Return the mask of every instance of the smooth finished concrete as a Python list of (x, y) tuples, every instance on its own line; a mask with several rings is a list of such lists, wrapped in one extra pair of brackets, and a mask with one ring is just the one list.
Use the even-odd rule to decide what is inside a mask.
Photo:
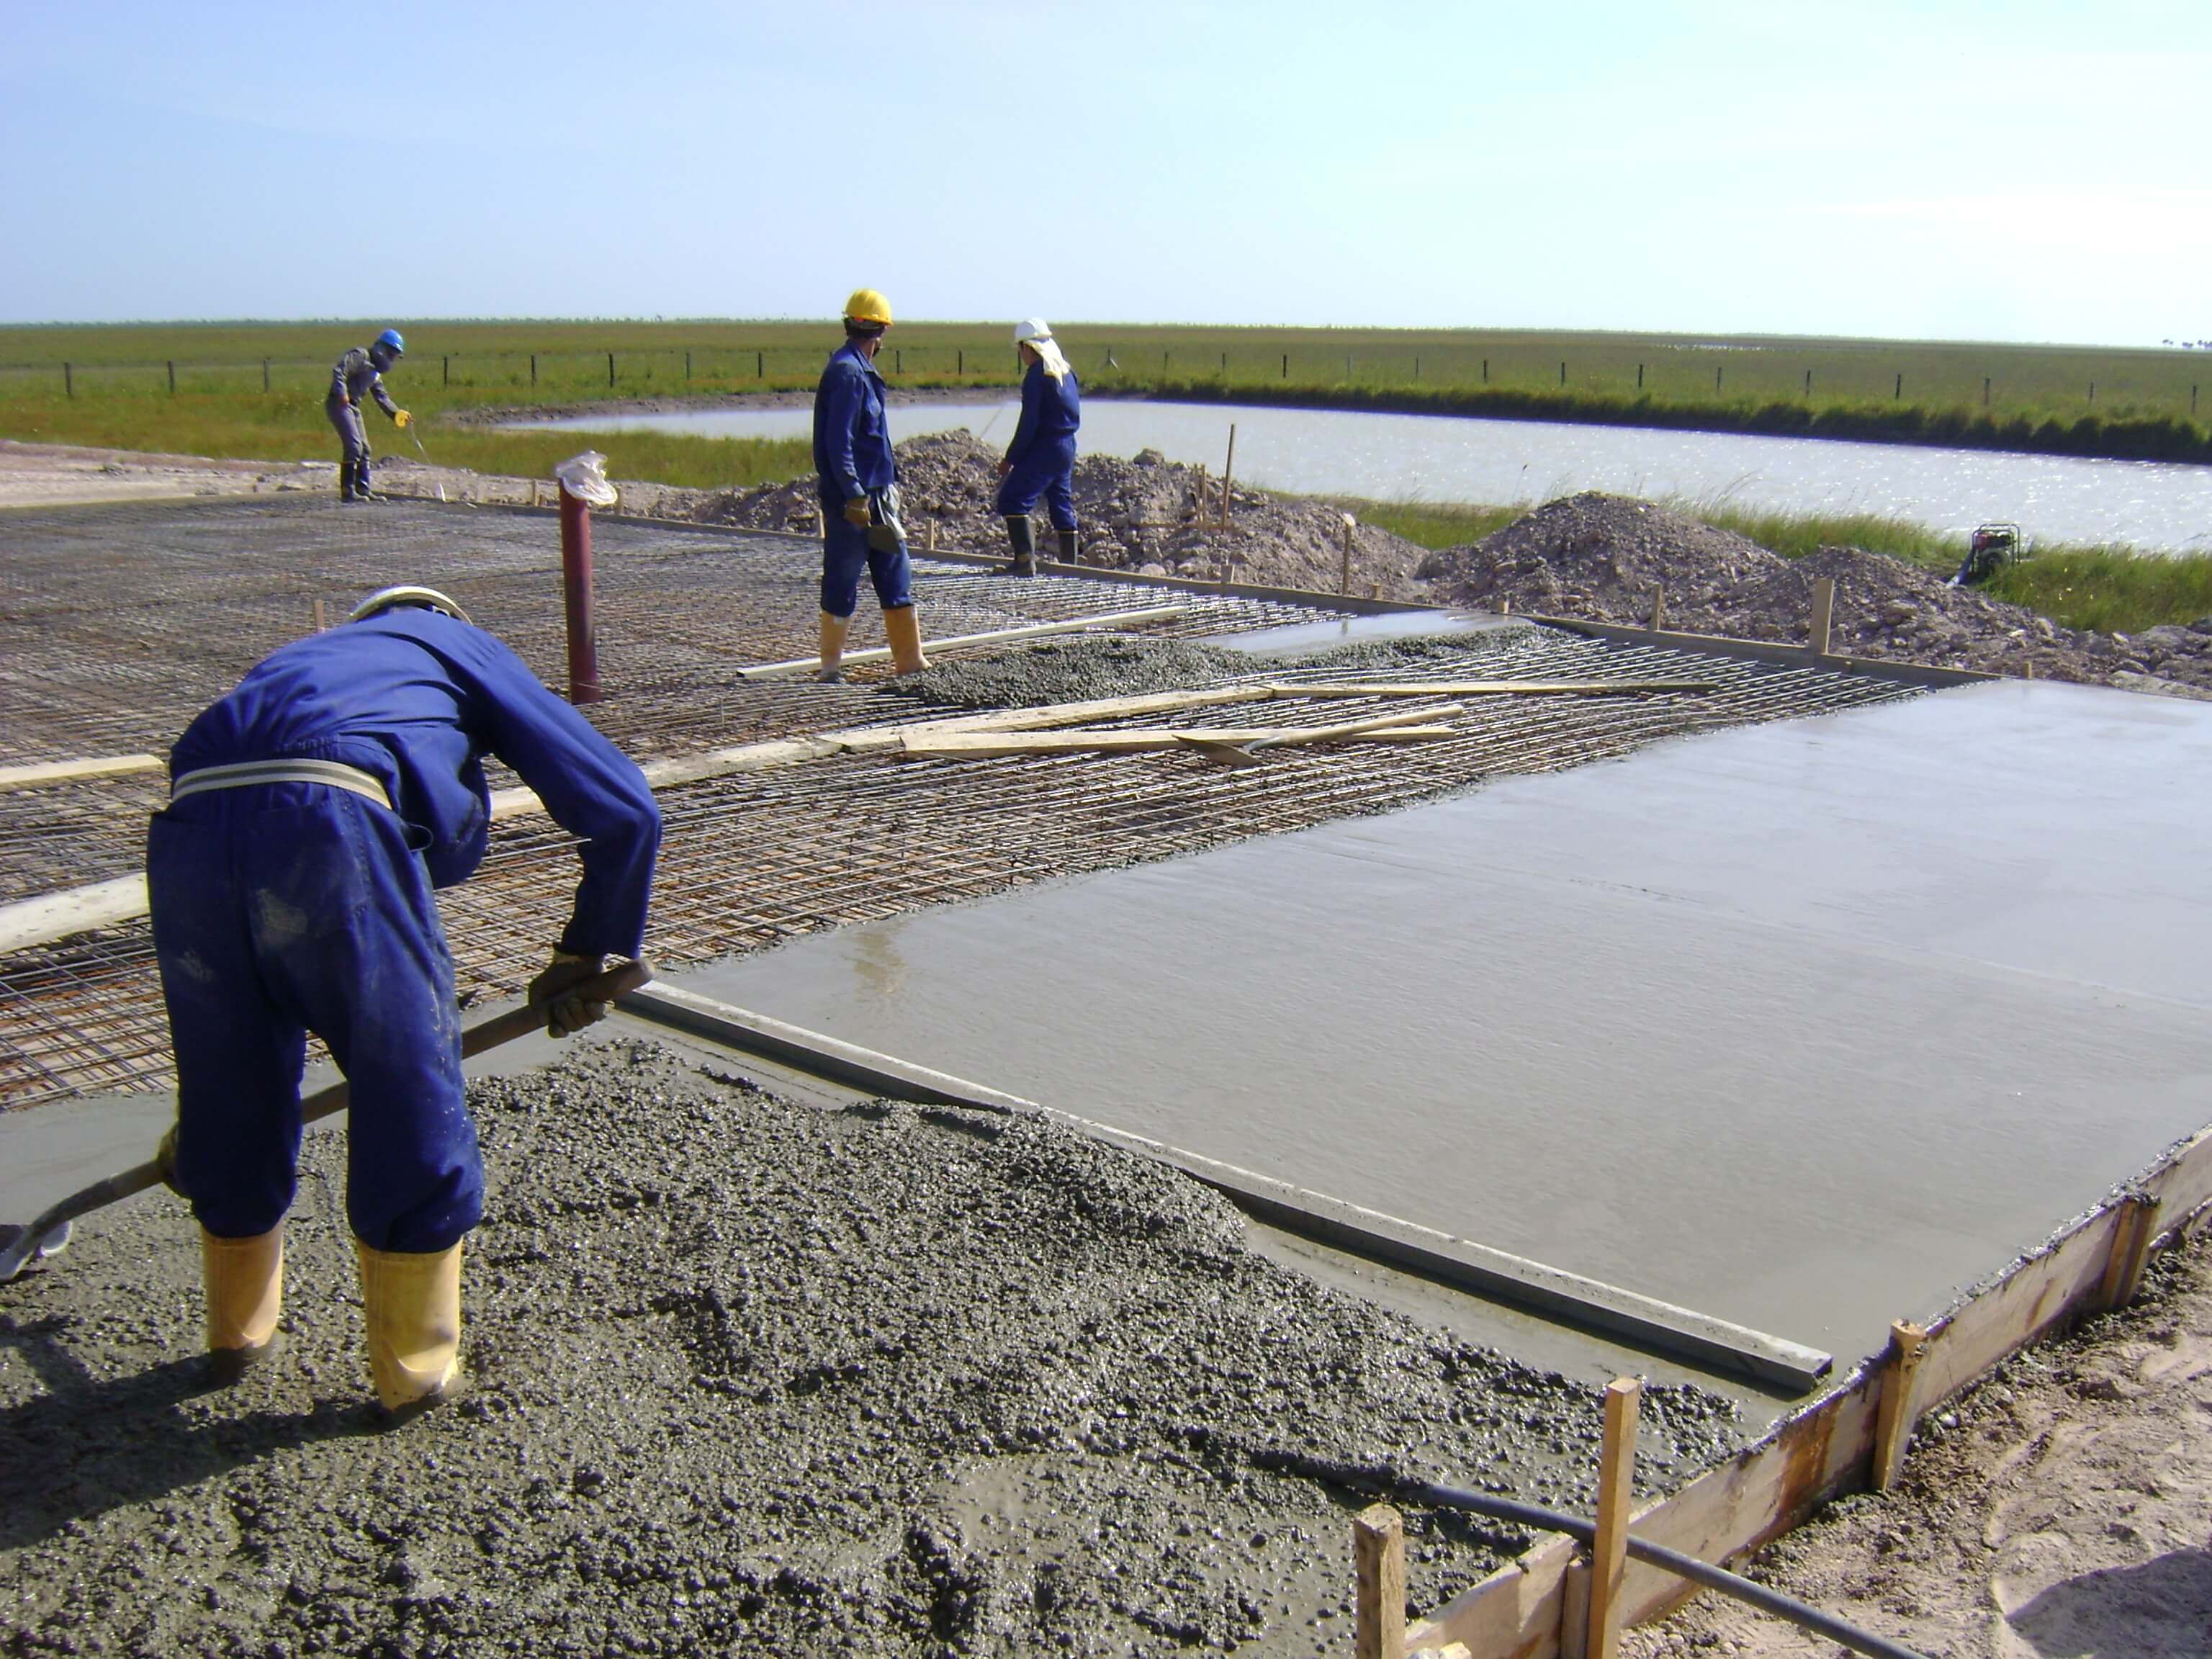
[(709, 995), (1559, 1266), (1851, 1357), (1879, 1347), (1889, 1318), (1927, 1315), (2212, 1116), (2212, 889), (2200, 853), (2212, 811), (2212, 707), (2042, 683), (2001, 682), (1831, 717), (1712, 733), (1553, 776), (1510, 779), (1455, 800), (823, 935), (679, 978)]

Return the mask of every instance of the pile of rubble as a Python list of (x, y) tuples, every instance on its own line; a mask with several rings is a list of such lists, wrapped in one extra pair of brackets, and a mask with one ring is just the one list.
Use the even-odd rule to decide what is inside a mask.
[[(1222, 483), (1204, 469), (1172, 463), (1149, 448), (1133, 459), (1085, 454), (1077, 463), (1073, 488), (1085, 564), (1109, 568), (1334, 592), (1345, 586), (1347, 538), (1350, 544), (1349, 592), (1419, 599), (1422, 587), (1413, 574), (1423, 550), (1386, 531), (1354, 523), (1329, 504), (1230, 486), (1224, 523)], [(912, 439), (896, 447), (912, 548), (994, 555), (1007, 551), (1003, 521), (994, 511), (999, 453), (964, 429)], [(713, 494), (690, 514), (701, 521), (812, 535), (820, 528), (815, 477), (811, 474), (787, 483)], [(1053, 551), (1049, 532), (1039, 535), (1040, 550)]]
[(1660, 599), (1668, 628), (1765, 641), (1805, 643), (1814, 582), (1824, 578), (1834, 582), (1830, 649), (1841, 654), (2185, 694), (2212, 690), (2212, 617), (2130, 635), (2066, 629), (2031, 611), (1968, 587), (1952, 587), (1936, 573), (1883, 554), (1832, 546), (1798, 560), (1784, 559), (1744, 538), (1649, 502), (1591, 492), (1553, 501), (1480, 542), (1431, 554), (1416, 569), (1433, 602), (1644, 625)]

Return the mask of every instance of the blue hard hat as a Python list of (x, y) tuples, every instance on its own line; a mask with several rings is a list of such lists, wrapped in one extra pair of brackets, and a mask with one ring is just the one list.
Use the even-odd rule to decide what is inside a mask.
[(387, 348), (395, 355), (404, 355), (405, 348), (403, 337), (397, 330), (386, 329), (377, 338), (374, 343)]

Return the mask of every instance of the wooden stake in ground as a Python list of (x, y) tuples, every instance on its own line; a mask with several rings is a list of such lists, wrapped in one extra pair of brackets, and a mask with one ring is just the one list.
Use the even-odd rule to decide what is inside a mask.
[(1622, 1378), (1609, 1384), (1606, 1393), (1585, 1655), (1588, 1659), (1616, 1659), (1620, 1620), (1618, 1604), (1625, 1573), (1628, 1525), (1632, 1506), (1632, 1479), (1642, 1385), (1639, 1379)]
[(1832, 578), (1819, 578), (1812, 589), (1810, 614), (1808, 624), (1808, 649), (1816, 659), (1824, 658), (1829, 654), (1834, 586)]
[(1402, 1518), (1396, 1510), (1378, 1503), (1358, 1513), (1353, 1519), (1356, 1586), (1356, 1659), (1406, 1659), (1406, 1584)]

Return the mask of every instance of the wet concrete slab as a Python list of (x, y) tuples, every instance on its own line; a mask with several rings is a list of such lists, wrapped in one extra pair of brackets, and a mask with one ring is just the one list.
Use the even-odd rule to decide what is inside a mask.
[(1557, 775), (1508, 780), (1454, 800), (816, 937), (682, 978), (705, 994), (1312, 1188), (1848, 1357), (1878, 1347), (1891, 1317), (1927, 1315), (2212, 1116), (2212, 889), (2200, 853), (2212, 805), (2212, 708), (2050, 684), (2002, 682), (1821, 719), (1715, 733)]

